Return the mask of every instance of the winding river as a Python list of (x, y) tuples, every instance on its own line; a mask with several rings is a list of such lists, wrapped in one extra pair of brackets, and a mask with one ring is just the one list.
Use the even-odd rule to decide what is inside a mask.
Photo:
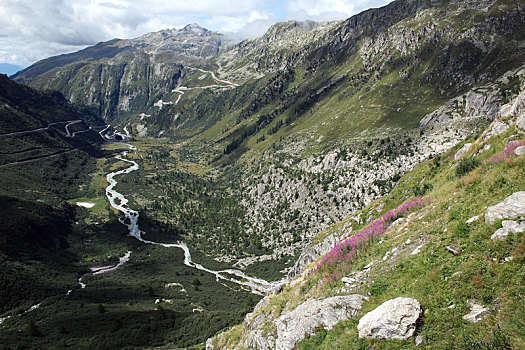
[(117, 183), (114, 177), (126, 174), (139, 169), (139, 165), (135, 161), (125, 158), (129, 153), (137, 151), (137, 147), (127, 144), (129, 149), (114, 157), (119, 160), (130, 164), (130, 166), (121, 170), (109, 173), (106, 177), (109, 184), (106, 189), (106, 195), (112, 207), (118, 210), (125, 215), (118, 220), (123, 224), (127, 226), (130, 235), (144, 243), (169, 248), (178, 248), (183, 250), (184, 254), (184, 264), (190, 267), (215, 275), (217, 282), (228, 281), (237, 284), (243, 289), (259, 295), (264, 295), (269, 293), (275, 289), (281, 282), (269, 282), (259, 278), (248, 276), (242, 271), (234, 269), (228, 269), (217, 271), (207, 268), (193, 261), (191, 255), (189, 247), (183, 242), (173, 243), (163, 243), (151, 241), (143, 238), (143, 233), (138, 226), (139, 212), (128, 207), (128, 200), (120, 193), (115, 190)]

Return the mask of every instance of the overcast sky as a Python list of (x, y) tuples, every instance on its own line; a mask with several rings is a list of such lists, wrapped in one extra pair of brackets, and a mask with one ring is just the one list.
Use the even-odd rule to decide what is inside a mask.
[(22, 66), (26, 66), (38, 60), (58, 54), (76, 51), (93, 44), (115, 38), (134, 38), (149, 32), (170, 28), (180, 28), (189, 23), (197, 23), (204, 27), (224, 33), (236, 33), (246, 37), (254, 37), (262, 34), (273, 23), (289, 19), (334, 20), (346, 18), (372, 7), (384, 6), (392, 0), (200, 0), (0, 0), (0, 63), (10, 63)]

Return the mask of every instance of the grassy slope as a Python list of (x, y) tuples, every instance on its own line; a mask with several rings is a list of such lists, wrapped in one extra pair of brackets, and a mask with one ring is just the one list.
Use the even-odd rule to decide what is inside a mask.
[[(382, 261), (382, 257), (394, 247), (403, 248), (408, 240), (426, 242), (418, 255), (403, 254), (373, 271), (366, 283), (359, 288), (346, 292), (370, 294), (370, 300), (364, 304), (363, 315), (387, 300), (400, 296), (417, 298), (426, 312), (417, 333), (423, 337), (423, 348), (479, 348), (472, 345), (495, 341), (494, 332), (511, 343), (513, 348), (521, 348), (525, 339), (525, 311), (521, 297), (525, 291), (523, 283), (525, 242), (523, 234), (514, 235), (504, 242), (491, 242), (490, 237), (500, 225), (486, 225), (483, 218), (470, 224), (464, 223), (467, 219), (485, 212), (487, 207), (498, 203), (511, 194), (525, 188), (525, 157), (512, 156), (496, 165), (482, 164), (463, 176), (457, 176), (452, 156), (457, 147), (438, 159), (425, 162), (404, 176), (399, 185), (392, 193), (361, 211), (364, 217), (375, 217), (407, 200), (422, 182), (432, 184), (426, 196), (432, 199), (432, 203), (417, 211), (403, 231), (390, 230), (381, 238), (382, 244), (375, 243), (361, 252), (352, 266), (352, 271), (358, 271), (372, 260)], [(300, 349), (415, 349), (413, 338), (406, 341), (366, 341), (358, 338), (357, 327), (358, 318), (340, 323), (331, 331), (322, 331), (298, 344)], [(336, 295), (343, 286), (342, 281), (328, 282), (327, 272), (319, 271), (307, 276), (305, 282), (287, 288), (279, 295), (271, 298), (270, 305), (258, 312), (273, 312), (276, 317), (283, 311), (291, 309), (308, 299)], [(523, 134), (516, 136), (513, 129), (488, 141), (492, 146), (491, 150), (478, 156), (474, 156), (483, 145), (481, 139), (476, 140), (473, 148), (464, 158), (484, 159), (502, 150), (509, 139), (523, 140)], [(467, 300), (474, 300), (492, 309), (491, 315), (481, 323), (471, 324), (461, 318), (470, 311)], [(236, 327), (225, 338), (233, 340), (240, 338), (240, 329)], [(457, 257), (446, 250), (445, 246), (452, 246), (460, 252)], [(385, 207), (379, 212), (375, 209), (383, 203)], [(511, 256), (515, 259), (507, 262), (503, 258)], [(364, 228), (353, 223), (355, 229)], [(338, 225), (341, 230), (344, 222)]]

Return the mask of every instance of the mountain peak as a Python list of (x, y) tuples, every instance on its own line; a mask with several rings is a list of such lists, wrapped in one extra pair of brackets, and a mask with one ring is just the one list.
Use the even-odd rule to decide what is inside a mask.
[(202, 34), (210, 31), (196, 23), (190, 23), (192, 24), (188, 24), (181, 30), (184, 31), (190, 31), (198, 34)]

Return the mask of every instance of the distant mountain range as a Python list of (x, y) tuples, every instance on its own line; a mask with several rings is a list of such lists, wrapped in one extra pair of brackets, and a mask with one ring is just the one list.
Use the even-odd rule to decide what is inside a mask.
[(6, 63), (0, 63), (0, 73), (3, 74), (10, 76), (16, 73), (24, 68), (24, 67), (12, 64)]

